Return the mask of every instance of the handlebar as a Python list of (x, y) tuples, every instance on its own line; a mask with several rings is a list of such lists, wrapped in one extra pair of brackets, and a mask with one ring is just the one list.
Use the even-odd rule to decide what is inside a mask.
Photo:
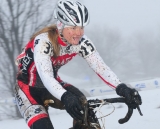
[(122, 124), (128, 121), (131, 117), (133, 113), (133, 109), (136, 109), (137, 107), (137, 111), (138, 110), (140, 115), (143, 116), (143, 115), (138, 104), (134, 103), (127, 103), (125, 100), (125, 98), (121, 97), (117, 98), (112, 98), (100, 100), (99, 99), (93, 100), (88, 100), (89, 107), (96, 108), (94, 107), (99, 107), (99, 105), (103, 102), (105, 102), (104, 105), (108, 103), (125, 103), (128, 107), (128, 111), (125, 117), (121, 119), (120, 118), (118, 122), (121, 124)]

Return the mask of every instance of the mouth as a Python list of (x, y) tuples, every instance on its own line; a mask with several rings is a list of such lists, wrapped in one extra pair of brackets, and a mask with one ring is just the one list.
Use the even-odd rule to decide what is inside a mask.
[(74, 44), (78, 44), (80, 40), (80, 37), (73, 37), (73, 40)]

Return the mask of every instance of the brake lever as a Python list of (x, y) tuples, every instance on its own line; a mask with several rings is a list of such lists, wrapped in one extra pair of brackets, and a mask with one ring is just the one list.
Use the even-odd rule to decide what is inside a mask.
[(143, 116), (143, 114), (142, 113), (139, 105), (143, 104), (142, 103), (140, 99), (139, 101), (137, 97), (138, 93), (136, 90), (134, 93), (135, 98), (134, 96), (134, 102), (136, 103), (136, 107), (140, 115)]
[(137, 105), (137, 109), (140, 115), (143, 116), (143, 115), (139, 106), (140, 105)]
[[(139, 105), (143, 104), (140, 102), (142, 101), (137, 101), (139, 100), (135, 98), (132, 100), (135, 100), (131, 103), (127, 103), (125, 100), (125, 102), (128, 107), (128, 111), (125, 117), (119, 120), (118, 122), (121, 124), (126, 123), (131, 117), (133, 113), (133, 110), (137, 108), (138, 111), (141, 116), (143, 116), (143, 114), (142, 113)], [(135, 104), (135, 106), (134, 108), (132, 104)], [(135, 92), (135, 97), (137, 95)]]

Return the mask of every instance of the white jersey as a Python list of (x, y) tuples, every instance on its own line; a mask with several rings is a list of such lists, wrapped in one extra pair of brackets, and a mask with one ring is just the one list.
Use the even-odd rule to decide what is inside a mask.
[[(47, 32), (42, 34), (38, 35), (34, 40), (34, 41), (29, 42), (26, 46), (25, 51), (17, 57), (17, 61), (19, 62), (19, 67), (22, 72), (23, 76), (18, 78), (19, 80), (23, 81), (29, 85), (30, 86), (38, 86), (42, 85), (47, 88), (50, 93), (54, 96), (60, 100), (63, 93), (67, 91), (62, 87), (61, 83), (61, 79), (59, 77), (57, 73), (59, 68), (64, 65), (74, 57), (74, 56), (79, 55), (85, 59), (88, 64), (103, 81), (109, 86), (114, 89), (115, 89), (117, 85), (121, 83), (120, 81), (112, 70), (105, 64), (103, 60), (100, 56), (90, 39), (89, 39), (84, 35), (81, 39), (78, 45), (73, 45), (69, 44), (67, 45), (60, 43), (61, 47), (59, 56), (55, 58), (53, 54), (53, 47), (50, 41), (49, 40)], [(24, 75), (28, 79), (24, 81)]]

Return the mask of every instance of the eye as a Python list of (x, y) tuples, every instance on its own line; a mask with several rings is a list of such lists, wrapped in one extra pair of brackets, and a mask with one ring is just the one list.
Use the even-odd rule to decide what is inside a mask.
[(77, 28), (74, 26), (71, 28), (75, 30)]

